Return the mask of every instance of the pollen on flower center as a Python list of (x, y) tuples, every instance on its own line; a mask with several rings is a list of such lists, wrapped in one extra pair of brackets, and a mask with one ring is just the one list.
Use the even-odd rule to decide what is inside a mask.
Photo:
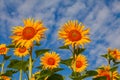
[(0, 53), (5, 52), (6, 48), (0, 48)]
[(32, 27), (25, 27), (22, 33), (23, 39), (29, 40), (30, 39), (34, 37), (36, 33), (35, 34), (35, 29)]
[(81, 61), (76, 61), (76, 67), (79, 68), (83, 65)]
[(69, 40), (73, 41), (77, 41), (81, 39), (82, 38), (80, 32), (76, 30), (71, 30), (68, 34), (68, 36)]
[(55, 60), (53, 58), (49, 58), (47, 62), (48, 62), (49, 65), (54, 65), (55, 64)]
[(19, 47), (19, 52), (22, 53), (23, 53), (27, 50), (26, 49), (25, 47), (21, 47), (20, 49)]

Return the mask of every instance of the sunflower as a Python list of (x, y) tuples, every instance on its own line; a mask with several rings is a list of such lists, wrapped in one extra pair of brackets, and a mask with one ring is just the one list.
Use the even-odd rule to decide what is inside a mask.
[(112, 50), (109, 48), (108, 49), (108, 53), (116, 60), (120, 60), (120, 51), (117, 49), (116, 48)]
[(48, 69), (46, 68), (51, 69), (58, 67), (59, 65), (60, 59), (59, 55), (54, 52), (48, 53), (50, 52), (46, 52), (42, 58), (41, 56), (41, 64), (42, 64), (44, 69)]
[(9, 37), (14, 40), (11, 41), (17, 45), (15, 46), (24, 46), (28, 48), (32, 46), (32, 45), (35, 40), (38, 44), (43, 37), (44, 37), (44, 32), (48, 29), (46, 28), (45, 28), (42, 22), (43, 21), (35, 21), (34, 19), (30, 18), (26, 19), (22, 22), (24, 22), (24, 26), (19, 26), (13, 27), (12, 34), (13, 32), (13, 35)]
[(6, 76), (2, 76), (1, 75), (0, 80), (12, 80), (8, 77)]
[(72, 62), (72, 66), (71, 66), (74, 71), (77, 72), (81, 72), (85, 70), (87, 68), (88, 64), (87, 59), (84, 55), (80, 54), (76, 57), (75, 61)]
[(18, 47), (20, 48), (15, 48), (14, 53), (14, 55), (21, 57), (26, 56), (28, 53), (29, 55), (29, 52), (27, 48), (25, 47)]
[(84, 44), (89, 43), (91, 41), (89, 37), (88, 36), (90, 29), (89, 28), (85, 29), (83, 28), (85, 27), (82, 23), (78, 23), (77, 19), (76, 21), (69, 21), (63, 25), (61, 29), (60, 29), (58, 33), (59, 39), (63, 39), (66, 46), (67, 45), (71, 45), (69, 44), (75, 45), (73, 44), (78, 45), (82, 45), (80, 46), (84, 47)]
[(0, 55), (5, 54), (7, 54), (8, 50), (9, 50), (6, 46), (6, 44), (0, 44)]
[(108, 79), (106, 80), (116, 80), (119, 76), (118, 72), (116, 71), (111, 72), (110, 70), (110, 66), (103, 66), (103, 67), (97, 70), (98, 74), (96, 77), (99, 77), (104, 76)]

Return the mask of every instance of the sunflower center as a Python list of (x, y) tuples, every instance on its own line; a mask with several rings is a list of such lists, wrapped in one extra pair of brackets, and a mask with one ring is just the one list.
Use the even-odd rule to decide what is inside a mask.
[(53, 58), (49, 58), (48, 61), (49, 66), (50, 65), (54, 65), (55, 64), (55, 60)]
[(68, 36), (69, 40), (73, 41), (77, 41), (81, 39), (81, 35), (79, 31), (75, 30), (73, 30), (69, 32)]
[(25, 27), (22, 33), (23, 39), (29, 40), (34, 37), (36, 33), (35, 34), (35, 29), (32, 27)]
[(79, 68), (83, 65), (81, 61), (76, 61), (76, 67)]
[(26, 49), (25, 47), (21, 47), (20, 49), (19, 47), (19, 52), (22, 53), (23, 53), (27, 50)]
[(0, 53), (2, 53), (6, 51), (6, 48), (0, 48)]

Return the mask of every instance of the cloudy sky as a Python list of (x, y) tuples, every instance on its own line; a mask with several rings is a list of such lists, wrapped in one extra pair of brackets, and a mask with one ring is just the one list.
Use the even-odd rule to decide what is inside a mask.
[[(11, 30), (13, 26), (22, 25), (24, 25), (23, 24), (22, 20), (28, 18), (33, 17), (31, 18), (43, 20), (44, 23), (48, 30), (46, 33), (46, 39), (42, 41), (42, 46), (39, 48), (49, 48), (59, 53), (62, 59), (66, 59), (70, 57), (71, 55), (72, 54), (68, 51), (58, 50), (58, 47), (63, 45), (63, 41), (59, 40), (58, 39), (57, 33), (61, 25), (68, 21), (69, 20), (78, 20), (79, 22), (83, 22), (83, 25), (84, 23), (86, 27), (91, 29), (90, 33), (90, 37), (92, 41), (91, 43), (86, 45), (87, 50), (83, 53), (87, 56), (89, 62), (89, 66), (88, 69), (94, 69), (102, 64), (104, 64), (106, 63), (105, 59), (101, 58), (99, 55), (106, 53), (108, 47), (113, 48), (118, 48), (120, 49), (120, 6), (120, 0), (0, 0), (0, 33), (1, 31), (0, 38), (0, 44), (3, 43), (10, 44), (11, 42), (10, 38), (9, 37), (11, 34)], [(62, 65), (66, 70), (61, 72), (62, 75), (66, 74), (70, 75), (69, 70), (67, 67)], [(66, 80), (69, 80), (67, 77)], [(87, 79), (85, 80), (89, 80), (91, 79)]]

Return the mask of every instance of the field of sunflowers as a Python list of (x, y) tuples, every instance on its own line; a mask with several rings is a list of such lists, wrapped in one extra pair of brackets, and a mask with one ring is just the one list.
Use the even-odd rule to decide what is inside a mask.
[[(70, 51), (72, 55), (68, 59), (62, 60), (59, 54), (54, 51), (53, 51), (50, 49), (39, 49), (34, 52), (36, 56), (33, 56), (34, 47), (37, 47), (42, 45), (42, 43), (40, 43), (42, 39), (46, 39), (45, 32), (47, 30), (48, 30), (44, 25), (42, 21), (43, 20), (34, 20), (33, 18), (23, 19), (23, 26), (14, 26), (12, 29), (12, 35), (9, 36), (12, 41), (11, 40), (11, 44), (7, 45), (4, 43), (0, 43), (0, 56), (3, 56), (2, 61), (0, 65), (1, 70), (0, 75), (0, 80), (12, 80), (14, 76), (13, 75), (19, 72), (19, 79), (15, 79), (17, 80), (65, 80), (66, 75), (62, 75), (57, 72), (65, 70), (58, 65), (62, 64), (65, 65), (73, 72), (68, 76), (72, 79), (70, 80), (83, 80), (91, 76), (92, 80), (120, 80), (120, 75), (118, 71), (118, 69), (120, 62), (120, 52), (119, 50), (115, 48), (113, 49), (109, 48), (107, 49), (105, 54), (100, 56), (106, 59), (107, 63), (106, 66), (104, 63), (103, 65), (96, 68), (96, 70), (87, 70), (87, 67), (89, 67), (89, 63), (87, 57), (83, 53), (86, 49), (84, 45), (86, 45), (92, 41), (89, 36), (90, 34), (90, 28), (85, 28), (85, 25), (82, 23), (80, 23), (76, 20), (70, 20), (62, 25), (61, 26), (58, 32), (58, 36), (59, 40), (63, 40), (64, 45), (59, 47), (58, 49), (64, 50), (68, 50)], [(34, 68), (34, 63), (39, 60), (40, 60), (40, 62), (37, 67), (35, 67)], [(21, 58), (19, 59), (12, 59), (12, 56), (16, 56)], [(14, 51), (13, 52), (13, 55), (8, 55), (10, 50)], [(33, 69), (35, 68), (38, 70), (37, 72), (33, 73)], [(23, 73), (28, 77), (25, 79), (23, 77)], [(29, 58), (28, 59), (24, 59), (25, 56), (29, 56)], [(9, 64), (6, 66), (6, 61), (9, 61)]]

